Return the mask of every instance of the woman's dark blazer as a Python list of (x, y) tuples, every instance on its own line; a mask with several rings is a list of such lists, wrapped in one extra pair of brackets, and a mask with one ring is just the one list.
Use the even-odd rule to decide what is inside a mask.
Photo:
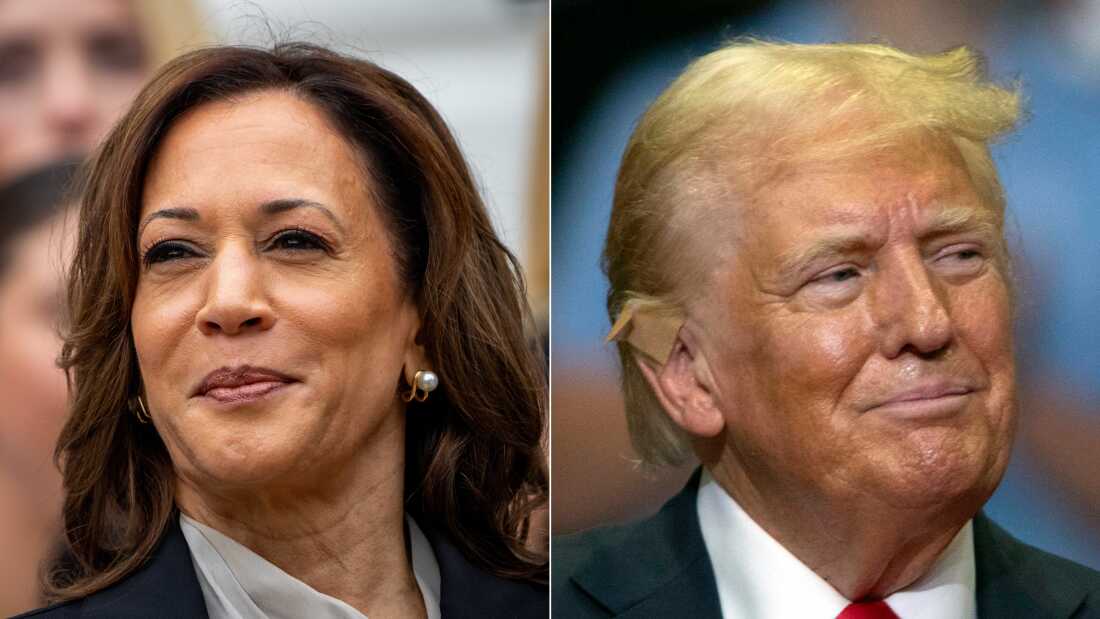
[[(89, 596), (27, 613), (18, 617), (38, 617), (54, 619), (131, 619), (155, 617), (161, 619), (191, 619), (207, 617), (206, 607), (192, 561), (190, 550), (179, 526), (178, 517), (173, 517), (165, 535), (147, 563), (123, 581)], [(469, 563), (457, 548), (443, 536), (429, 527), (421, 527), (433, 548), (439, 566), (441, 579), (441, 614), (444, 619), (503, 617), (535, 618), (544, 619), (549, 616), (549, 595), (547, 586), (516, 582), (490, 575)]]

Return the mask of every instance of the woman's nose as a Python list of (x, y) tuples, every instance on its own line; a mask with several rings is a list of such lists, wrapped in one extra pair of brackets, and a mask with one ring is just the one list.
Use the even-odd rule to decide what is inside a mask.
[(205, 279), (206, 286), (204, 303), (196, 315), (196, 326), (205, 335), (233, 335), (269, 329), (275, 324), (275, 317), (267, 298), (259, 266), (255, 258), (243, 251), (226, 252), (217, 257), (208, 268)]

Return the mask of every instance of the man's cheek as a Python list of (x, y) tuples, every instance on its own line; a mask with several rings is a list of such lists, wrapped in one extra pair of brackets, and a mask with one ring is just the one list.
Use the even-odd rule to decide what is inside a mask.
[(873, 344), (863, 333), (858, 323), (822, 316), (814, 316), (784, 321), (773, 326), (771, 336), (765, 349), (779, 373), (796, 383), (821, 387), (847, 384), (873, 349)]
[(997, 371), (1013, 367), (1013, 348), (1012, 315), (1007, 289), (1002, 286), (988, 286), (983, 289), (975, 290), (976, 294), (957, 300), (953, 314), (954, 325), (960, 339), (971, 348), (988, 371)]

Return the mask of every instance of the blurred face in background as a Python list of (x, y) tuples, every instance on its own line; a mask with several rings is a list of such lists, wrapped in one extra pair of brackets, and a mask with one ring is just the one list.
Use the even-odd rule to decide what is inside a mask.
[(8, 261), (0, 275), (0, 400), (3, 404), (3, 413), (0, 417), (0, 465), (11, 479), (17, 480), (29, 490), (26, 496), (42, 497), (43, 509), (55, 511), (60, 497), (60, 477), (52, 460), (53, 448), (66, 414), (67, 392), (64, 374), (55, 364), (62, 347), (58, 329), (62, 312), (63, 282), (63, 264), (67, 262), (72, 249), (72, 237), (66, 230), (64, 214), (59, 214), (31, 229), (12, 243), (8, 253)]
[(126, 0), (0, 0), (0, 137), (0, 181), (45, 161), (87, 153), (106, 133), (135, 96), (147, 74), (149, 63), (130, 2)]

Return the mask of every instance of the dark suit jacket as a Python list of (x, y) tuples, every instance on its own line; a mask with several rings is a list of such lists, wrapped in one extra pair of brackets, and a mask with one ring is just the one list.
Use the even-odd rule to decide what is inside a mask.
[[(608, 527), (555, 539), (552, 550), (552, 587), (554, 617), (584, 618), (591, 617), (650, 618), (670, 617), (721, 618), (721, 610), (714, 574), (697, 519), (696, 500), (699, 478), (698, 470), (686, 487), (652, 517), (624, 526)], [(979, 618), (1075, 619), (1100, 617), (1100, 573), (1021, 543), (980, 513), (973, 522)]]
[[(167, 532), (149, 561), (139, 570), (120, 583), (82, 599), (67, 602), (27, 613), (18, 617), (41, 617), (55, 619), (129, 619), (133, 618), (186, 619), (207, 618), (207, 612), (188, 546), (179, 526), (178, 517), (173, 517)], [(486, 573), (468, 562), (458, 549), (435, 530), (425, 526), (423, 530), (432, 546), (440, 569), (441, 583), (440, 602), (442, 616), (446, 619), (497, 617), (547, 618), (549, 614), (549, 598), (547, 587), (506, 580)]]

